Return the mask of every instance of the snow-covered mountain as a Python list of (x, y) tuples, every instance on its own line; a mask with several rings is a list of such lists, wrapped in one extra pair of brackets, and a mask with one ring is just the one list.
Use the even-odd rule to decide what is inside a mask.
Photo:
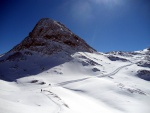
[(91, 47), (82, 39), (73, 33), (61, 23), (55, 21), (48, 18), (43, 18), (45, 19), (42, 19), (37, 23), (35, 27), (23, 41), (7, 53), (1, 57), (0, 62), (1, 62), (0, 67), (0, 68), (4, 70), (0, 70), (0, 78), (11, 81), (21, 77), (40, 73), (41, 71), (49, 69), (54, 66), (59, 65), (72, 59), (71, 54), (73, 54), (77, 52), (89, 52), (91, 53), (96, 51)]
[(150, 57), (150, 47), (141, 51), (129, 52), (114, 51), (107, 53), (103, 53), (97, 52), (83, 40), (72, 32), (62, 24), (53, 20), (47, 18), (40, 20), (32, 31), (23, 41), (7, 53), (0, 56), (0, 113), (102, 113), (149, 113), (150, 111), (149, 105), (150, 105)]
[(45, 19), (42, 19), (37, 23), (35, 27), (29, 35), (29, 36), (25, 38), (22, 42), (11, 50), (12, 51), (23, 51), (23, 50), (27, 52), (30, 50), (31, 51), (39, 52), (43, 54), (47, 54), (49, 55), (60, 52), (61, 51), (68, 53), (68, 54), (76, 52), (94, 52), (95, 50), (89, 46), (86, 42), (79, 37), (73, 33), (67, 28), (62, 24), (59, 22), (57, 22), (48, 18), (43, 18)]

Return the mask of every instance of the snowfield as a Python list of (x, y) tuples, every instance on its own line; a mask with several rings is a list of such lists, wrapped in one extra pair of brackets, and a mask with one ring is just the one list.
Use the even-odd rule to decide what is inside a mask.
[[(61, 59), (54, 55), (51, 59), (47, 56), (46, 57), (34, 55), (25, 61), (20, 61), (17, 68), (12, 68), (14, 64), (11, 62), (7, 61), (6, 65), (10, 67), (10, 70), (14, 70), (11, 76), (11, 72), (6, 72), (7, 76), (6, 77), (12, 76), (12, 80), (0, 79), (0, 113), (150, 113), (150, 82), (141, 78), (137, 76), (137, 70), (146, 70), (150, 71), (150, 67), (142, 67), (137, 65), (136, 63), (139, 62), (144, 55), (143, 50), (140, 55), (130, 56), (126, 57), (126, 56), (113, 55), (115, 56), (126, 59), (126, 61), (120, 60), (113, 61), (108, 58), (109, 54), (99, 53), (94, 53), (78, 52), (72, 55), (72, 59), (62, 60), (67, 58), (61, 57)], [(32, 75), (25, 76), (24, 73), (28, 73), (28, 69), (29, 72), (34, 71)], [(0, 67), (1, 72), (5, 69), (1, 66), (5, 66), (2, 61)], [(30, 63), (32, 60), (38, 63), (35, 64)], [(16, 77), (18, 73), (24, 76)], [(41, 63), (37, 60), (41, 57)], [(25, 66), (29, 67), (25, 70)], [(43, 71), (36, 71), (40, 69)], [(25, 64), (26, 61), (29, 64)], [(24, 71), (20, 70), (24, 69)]]

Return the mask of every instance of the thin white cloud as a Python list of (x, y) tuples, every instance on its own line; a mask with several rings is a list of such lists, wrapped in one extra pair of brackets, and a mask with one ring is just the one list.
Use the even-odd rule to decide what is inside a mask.
[(92, 6), (88, 0), (87, 1), (85, 0), (75, 0), (77, 1), (72, 0), (68, 5), (70, 6), (70, 13), (72, 17), (73, 18), (78, 21), (85, 22), (86, 22), (94, 18)]
[(90, 4), (89, 3), (89, 2), (80, 1), (80, 2), (75, 3), (73, 7), (72, 8), (73, 13), (72, 11), (72, 13), (76, 15), (74, 16), (80, 17), (84, 16), (84, 18), (91, 19), (92, 17), (91, 18), (92, 12), (92, 8)]
[(121, 0), (89, 0), (90, 2), (94, 2), (99, 4), (112, 5), (118, 5), (123, 1)]
[(93, 20), (95, 19), (93, 18), (98, 18), (95, 16), (97, 15), (95, 14), (100, 12), (96, 9), (99, 9), (101, 7), (105, 7), (105, 9), (112, 11), (114, 7), (114, 10), (116, 6), (121, 4), (123, 0), (69, 0), (71, 1), (67, 1), (67, 7), (69, 8), (71, 17), (76, 20), (84, 23), (91, 22)]

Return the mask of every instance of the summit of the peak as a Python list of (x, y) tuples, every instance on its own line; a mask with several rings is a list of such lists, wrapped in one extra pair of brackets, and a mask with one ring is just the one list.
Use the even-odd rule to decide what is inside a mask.
[(49, 18), (43, 18), (39, 20), (35, 27), (35, 28), (40, 27), (49, 27), (53, 28), (55, 26), (63, 27), (61, 26), (63, 25), (58, 22)]
[(19, 44), (10, 51), (17, 51), (28, 50), (38, 52), (45, 54), (49, 54), (56, 53), (62, 51), (64, 51), (70, 54), (70, 53), (79, 52), (94, 52), (95, 50), (91, 47), (82, 39), (69, 30), (67, 27), (59, 22), (56, 21), (48, 18), (44, 18), (40, 19), (32, 31), (32, 32), (29, 33), (29, 36), (28, 36)]
[(43, 37), (47, 35), (50, 35), (55, 33), (56, 35), (56, 33), (59, 34), (72, 34), (71, 31), (62, 24), (61, 23), (51, 19), (47, 18), (43, 18), (41, 19), (40, 19), (32, 31), (29, 35), (30, 37), (35, 38), (39, 37), (40, 35), (40, 37), (43, 36)]

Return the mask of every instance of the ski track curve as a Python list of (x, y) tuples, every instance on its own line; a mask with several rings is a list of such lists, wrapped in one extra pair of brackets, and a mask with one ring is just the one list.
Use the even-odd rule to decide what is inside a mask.
[[(98, 77), (99, 78), (112, 76), (119, 72), (120, 70), (124, 68), (132, 65), (136, 63), (132, 63), (130, 64), (129, 64), (119, 67), (113, 71), (107, 74), (97, 76), (93, 77), (89, 77), (78, 79), (67, 81), (51, 85), (51, 87), (56, 87), (65, 85), (73, 83), (82, 81), (92, 78)], [(54, 95), (58, 96), (52, 92), (48, 92), (48, 90), (47, 92), (51, 94), (46, 94), (46, 91), (45, 93), (46, 90), (42, 90), (44, 91), (40, 93), (44, 95), (55, 104), (59, 107), (58, 108), (56, 112), (54, 113), (61, 113), (61, 108), (62, 110), (61, 105), (61, 103), (64, 103), (62, 105), (66, 103), (60, 102), (59, 103), (59, 99), (58, 101), (54, 99), (51, 98), (55, 98), (57, 97), (52, 97), (48, 96), (51, 95), (56, 96)], [(46, 87), (41, 87), (33, 89), (28, 90), (31, 91), (41, 89), (47, 88), (50, 86), (44, 86)], [(16, 82), (19, 84), (23, 84), (21, 85), (25, 86), (25, 84), (19, 81)]]
[[(130, 64), (129, 64), (119, 67), (112, 72), (111, 72), (107, 74), (97, 76), (95, 76), (99, 78), (112, 76), (119, 72), (120, 70), (124, 68), (132, 65), (136, 63), (132, 63)], [(67, 85), (68, 84), (82, 81), (92, 78), (95, 78), (93, 77), (87, 77), (85, 78), (79, 79), (67, 81), (59, 83), (53, 85), (54, 87), (59, 86)]]
[(126, 67), (133, 65), (133, 63), (132, 63), (130, 64), (129, 64), (119, 67), (112, 72), (107, 74), (96, 76), (100, 78), (103, 77), (112, 76), (119, 72), (120, 70)]

